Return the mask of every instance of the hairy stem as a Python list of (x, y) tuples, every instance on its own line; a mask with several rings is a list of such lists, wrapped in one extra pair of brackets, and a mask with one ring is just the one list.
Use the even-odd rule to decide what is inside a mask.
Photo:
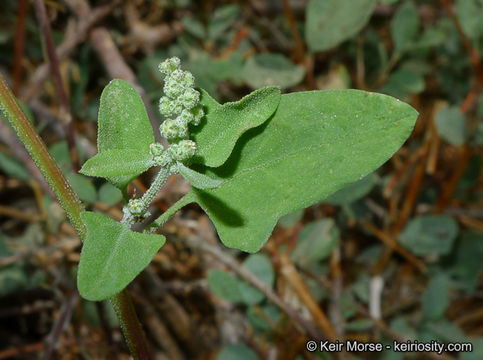
[[(80, 216), (84, 208), (78, 197), (69, 184), (48, 151), (44, 143), (20, 107), (15, 97), (9, 88), (2, 75), (0, 75), (0, 113), (11, 125), (48, 183), (59, 202), (66, 212), (69, 219), (82, 241), (86, 235), (86, 227)], [(126, 290), (123, 291), (111, 298), (121, 325), (125, 337), (132, 355), (134, 359), (149, 360), (150, 356), (147, 352), (147, 346), (143, 331)]]

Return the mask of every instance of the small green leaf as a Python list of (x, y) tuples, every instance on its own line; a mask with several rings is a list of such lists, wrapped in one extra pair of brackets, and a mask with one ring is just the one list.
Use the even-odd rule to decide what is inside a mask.
[(1, 151), (0, 152), (0, 168), (6, 175), (22, 180), (27, 181), (30, 179), (30, 175), (23, 165), (10, 156)]
[(231, 5), (227, 5), (219, 7), (215, 10), (208, 24), (207, 33), (209, 40), (214, 41), (218, 40), (221, 37), (226, 34), (229, 29), (230, 29), (240, 16), (240, 7), (235, 4)]
[(444, 140), (453, 145), (464, 145), (466, 138), (466, 124), (465, 117), (461, 111), (458, 106), (452, 106), (443, 108), (436, 114), (435, 123), (436, 129), (438, 133)]
[(83, 245), (78, 273), (78, 288), (81, 295), (87, 300), (96, 301), (108, 298), (124, 289), (148, 264), (165, 241), (163, 236), (132, 232), (127, 225), (120, 223), (101, 214), (90, 212), (83, 212), (81, 216), (87, 228), (87, 235)]
[(253, 92), (237, 102), (231, 102), (227, 103), (210, 113), (208, 113), (200, 125), (191, 129), (192, 139), (196, 142), (197, 146), (196, 161), (202, 163), (207, 166), (214, 167), (222, 165), (230, 155), (238, 139), (243, 133), (252, 128), (260, 125), (270, 118), (277, 108), (280, 100), (280, 89), (276, 87), (266, 87)]
[[(243, 262), (243, 266), (245, 267), (268, 286), (273, 287), (275, 279), (274, 271), (270, 260), (265, 254), (255, 254), (250, 256)], [(265, 299), (265, 295), (248, 283), (240, 280), (239, 287), (244, 303), (248, 305), (255, 305)]]
[(400, 148), (411, 132), (418, 114), (412, 107), (389, 96), (355, 90), (301, 92), (283, 95), (276, 113), (264, 125), (249, 131), (240, 138), (230, 157), (222, 167), (204, 170), (207, 175), (226, 181), (218, 188), (207, 190), (192, 189), (186, 198), (200, 204), (210, 217), (225, 245), (250, 252), (256, 252), (263, 246), (279, 218), (286, 214), (314, 204), (348, 184), (362, 178), (380, 166)]
[(257, 54), (250, 57), (245, 63), (243, 69), (243, 79), (251, 88), (256, 89), (265, 86), (278, 86), (282, 89), (293, 87), (301, 82), (305, 76), (305, 69), (301, 66), (292, 64), (290, 60), (281, 54)]
[(85, 162), (83, 166), (79, 172), (85, 175), (109, 178), (118, 177), (125, 175), (137, 176), (148, 169), (153, 165), (152, 156), (148, 153), (144, 153), (140, 151), (132, 149), (113, 149), (100, 152)]
[(313, 52), (319, 52), (327, 50), (356, 35), (367, 23), (376, 5), (376, 0), (311, 0), (306, 9), (306, 13), (305, 34), (309, 48)]
[(452, 217), (444, 215), (428, 215), (426, 216), (420, 216), (413, 219), (408, 223), (399, 237), (400, 244), (415, 254), (420, 256), (435, 255), (441, 255), (448, 254), (451, 250), (454, 241), (458, 233), (458, 225)]
[(303, 265), (307, 263), (326, 259), (339, 242), (340, 236), (339, 231), (332, 219), (322, 219), (308, 224), (300, 231), (296, 246), (290, 257), (298, 263)]
[(449, 303), (449, 279), (444, 275), (440, 274), (435, 276), (429, 283), (427, 287), (423, 296), (422, 307), (424, 317), (431, 320), (436, 320), (442, 317), (448, 307)]
[(101, 186), (98, 192), (99, 201), (102, 203), (113, 206), (122, 200), (122, 194), (120, 190), (109, 183), (106, 182), (106, 183)]
[(419, 29), (419, 19), (416, 7), (413, 3), (409, 1), (400, 6), (394, 16), (391, 26), (391, 33), (394, 44), (395, 51), (400, 54), (408, 50), (417, 43), (415, 42)]
[[(140, 96), (132, 85), (125, 81), (120, 79), (113, 79), (105, 88), (101, 96), (98, 120), (98, 139), (97, 144), (99, 153), (116, 149), (135, 149), (143, 154), (140, 160), (144, 159), (144, 155), (149, 153), (149, 147), (154, 141), (154, 137), (151, 125), (143, 102)], [(129, 182), (142, 172), (135, 174), (130, 171), (129, 175), (109, 177), (108, 180), (114, 185), (124, 191)]]
[(96, 201), (97, 195), (96, 190), (94, 186), (89, 180), (89, 179), (84, 176), (78, 174), (74, 172), (69, 172), (71, 173), (66, 174), (66, 177), (73, 189), (78, 195), (81, 200), (88, 204), (92, 204)]
[(216, 269), (214, 269), (209, 271), (207, 277), (207, 281), (211, 291), (218, 296), (223, 299), (233, 302), (241, 302), (243, 298), (240, 292), (239, 285), (239, 281), (236, 277), (225, 271)]
[(278, 225), (282, 227), (283, 228), (290, 228), (294, 226), (302, 219), (304, 214), (304, 210), (300, 208), (300, 210), (295, 211), (281, 217), (278, 223)]
[(185, 166), (181, 163), (178, 163), (180, 173), (188, 180), (193, 187), (201, 189), (208, 189), (217, 188), (224, 182), (219, 179), (214, 179), (208, 176), (195, 171)]

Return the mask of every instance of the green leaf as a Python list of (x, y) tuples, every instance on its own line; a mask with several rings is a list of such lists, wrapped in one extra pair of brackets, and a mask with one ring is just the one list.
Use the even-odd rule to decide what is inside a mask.
[(97, 195), (96, 190), (94, 186), (89, 180), (89, 179), (85, 177), (74, 172), (71, 172), (65, 175), (67, 179), (73, 189), (78, 195), (81, 200), (88, 204), (92, 204), (96, 201)]
[(144, 153), (134, 149), (113, 149), (100, 152), (85, 162), (80, 171), (79, 172), (85, 175), (109, 178), (118, 177), (125, 175), (137, 176), (153, 166), (152, 156), (148, 153)]
[(185, 166), (181, 163), (178, 163), (179, 168), (179, 172), (189, 181), (192, 186), (201, 189), (210, 189), (219, 187), (224, 181), (218, 179), (214, 179), (206, 175), (197, 172)]
[[(271, 262), (267, 256), (263, 254), (250, 255), (243, 263), (244, 268), (245, 267), (268, 286), (273, 287), (275, 276)], [(265, 295), (251, 285), (244, 281), (239, 280), (239, 289), (244, 303), (248, 305), (255, 305), (265, 299)]]
[(10, 156), (1, 151), (0, 152), (0, 168), (6, 175), (22, 180), (27, 181), (30, 179), (30, 175), (23, 165)]
[[(98, 139), (97, 144), (99, 154), (109, 150), (120, 149), (137, 149), (142, 155), (139, 160), (145, 159), (145, 155), (149, 153), (149, 147), (154, 141), (154, 137), (151, 125), (142, 100), (140, 96), (132, 85), (125, 81), (120, 79), (113, 79), (105, 88), (101, 96), (101, 99), (98, 118)], [(108, 180), (114, 185), (124, 191), (128, 183), (141, 173), (135, 174), (131, 173), (126, 176), (121, 176), (109, 177)]]
[(418, 114), (411, 106), (388, 96), (356, 90), (325, 91), (302, 92), (283, 95), (276, 113), (263, 125), (244, 134), (238, 142), (231, 156), (224, 165), (216, 169), (204, 169), (206, 174), (226, 181), (218, 188), (209, 190), (192, 189), (188, 196), (190, 201), (198, 202), (210, 217), (225, 245), (250, 252), (257, 252), (263, 245), (281, 216), (314, 204), (348, 184), (362, 178), (383, 164), (400, 148), (411, 132)]
[(232, 102), (226, 103), (212, 112), (207, 114), (200, 125), (191, 129), (192, 139), (197, 143), (197, 149), (195, 161), (200, 162), (207, 166), (214, 167), (222, 165), (230, 155), (238, 139), (244, 132), (265, 122), (275, 111), (280, 101), (280, 89), (276, 87), (266, 87), (253, 92), (237, 102)]
[(464, 145), (466, 138), (466, 122), (465, 117), (461, 111), (458, 106), (452, 106), (443, 108), (436, 114), (435, 122), (435, 126), (438, 133), (444, 140), (453, 145)]
[(483, 34), (483, 23), (481, 17), (482, 12), (483, 14), (483, 2), (478, 0), (456, 0), (456, 9), (457, 17), (459, 18), (461, 26), (465, 34), (471, 39), (477, 41)]
[(424, 90), (425, 86), (424, 77), (420, 74), (415, 73), (411, 71), (403, 70), (402, 69), (394, 72), (390, 75), (383, 87), (380, 88), (379, 91), (386, 94), (402, 99), (406, 98), (408, 94), (416, 94), (420, 93)]
[(306, 9), (305, 35), (309, 48), (313, 52), (319, 52), (327, 50), (354, 36), (367, 24), (376, 4), (376, 0), (311, 0)]
[(296, 246), (291, 255), (291, 258), (296, 262), (302, 265), (311, 262), (323, 260), (327, 258), (338, 243), (340, 239), (339, 231), (332, 219), (322, 219), (308, 224), (300, 231)]
[(251, 88), (256, 89), (265, 86), (273, 85), (278, 86), (283, 89), (292, 87), (300, 83), (305, 78), (305, 69), (301, 66), (292, 64), (283, 54), (257, 54), (252, 56), (245, 62), (242, 75), (243, 79)]
[(241, 344), (236, 344), (234, 345), (230, 345), (223, 348), (217, 355), (216, 360), (259, 360), (259, 357), (256, 352), (249, 347), (245, 345)]
[(208, 272), (207, 281), (211, 291), (218, 296), (223, 299), (233, 302), (241, 302), (243, 298), (240, 292), (239, 285), (239, 281), (236, 277), (225, 271), (216, 269), (213, 269)]
[(300, 208), (300, 210), (295, 211), (281, 217), (278, 223), (278, 225), (282, 227), (283, 228), (290, 228), (294, 226), (302, 219), (304, 214), (304, 210)]
[(203, 107), (205, 113), (205, 117), (211, 114), (216, 110), (222, 106), (222, 105), (217, 102), (216, 100), (211, 97), (207, 91), (201, 88), (196, 89), (200, 92), (200, 103)]
[(452, 217), (444, 215), (428, 215), (426, 216), (420, 216), (413, 219), (406, 225), (399, 237), (400, 244), (415, 254), (420, 256), (435, 255), (441, 255), (448, 254), (451, 250), (454, 241), (458, 233), (458, 225)]
[(431, 279), (427, 287), (423, 296), (422, 307), (423, 314), (425, 318), (432, 320), (436, 320), (442, 317), (448, 307), (449, 303), (449, 280), (445, 275), (440, 274)]
[(164, 236), (138, 233), (131, 231), (127, 225), (120, 223), (101, 214), (90, 212), (83, 212), (81, 216), (87, 228), (87, 235), (82, 249), (78, 272), (78, 288), (81, 295), (87, 300), (96, 301), (108, 298), (124, 289), (148, 264), (165, 241)]
[(122, 200), (122, 194), (119, 189), (108, 183), (107, 182), (101, 186), (98, 192), (99, 201), (104, 204), (111, 205), (111, 206), (116, 204)]
[(324, 202), (334, 205), (340, 205), (349, 204), (367, 195), (375, 185), (374, 178), (375, 178), (373, 174), (371, 174), (343, 188), (335, 193), (324, 199)]
[[(222, 298), (229, 301), (243, 303), (247, 305), (253, 305), (258, 303), (265, 299), (265, 295), (260, 292), (251, 285), (240, 279), (225, 271), (215, 269), (209, 272), (207, 278), (210, 289), (213, 293)], [(269, 287), (273, 286), (275, 279), (274, 271), (271, 263), (266, 255), (258, 254), (249, 256), (242, 265), (255, 275)]]
[(236, 22), (240, 15), (240, 7), (235, 4), (233, 5), (229, 5), (218, 7), (213, 14), (209, 22), (207, 31), (209, 40), (215, 41), (227, 33), (227, 32), (233, 25)]
[(412, 2), (406, 2), (399, 7), (395, 15), (391, 24), (391, 33), (396, 53), (401, 54), (410, 49), (415, 43), (416, 37), (419, 31), (419, 19), (416, 7)]

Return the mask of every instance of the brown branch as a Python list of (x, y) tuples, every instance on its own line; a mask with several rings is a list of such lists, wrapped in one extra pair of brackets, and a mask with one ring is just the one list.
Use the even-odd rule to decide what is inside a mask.
[(303, 42), (297, 27), (295, 18), (288, 0), (282, 0), (283, 8), (285, 15), (289, 25), (290, 30), (295, 42), (295, 50), (293, 55), (296, 62), (299, 63), (303, 62), (305, 57), (305, 46)]
[(22, 71), (23, 69), (22, 62), (24, 50), (25, 34), (25, 19), (27, 14), (28, 4), (27, 0), (19, 0), (18, 3), (17, 20), (15, 34), (14, 52), (13, 75), (13, 91), (16, 96), (19, 90), (22, 77)]
[(79, 169), (78, 155), (75, 142), (73, 122), (69, 100), (65, 88), (64, 88), (58, 60), (55, 47), (52, 36), (51, 29), (44, 2), (44, 0), (35, 0), (34, 3), (37, 17), (43, 36), (44, 43), (46, 47), (50, 68), (60, 105), (60, 116), (64, 126), (71, 160), (75, 170)]

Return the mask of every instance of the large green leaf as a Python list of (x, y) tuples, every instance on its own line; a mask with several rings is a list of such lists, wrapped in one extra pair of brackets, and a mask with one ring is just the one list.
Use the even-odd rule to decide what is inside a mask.
[(222, 167), (214, 169), (203, 168), (197, 169), (225, 181), (218, 189), (202, 190), (194, 189), (185, 197), (184, 202), (195, 201), (208, 213), (225, 245), (250, 252), (257, 252), (263, 245), (281, 216), (316, 203), (346, 185), (365, 176), (388, 160), (394, 152), (398, 150), (411, 132), (418, 114), (412, 107), (389, 96), (355, 90), (335, 90), (292, 93), (281, 96), (280, 105), (270, 121), (255, 129), (250, 130), (240, 138), (231, 156)]
[(134, 149), (114, 149), (112, 150), (107, 150), (99, 153), (85, 162), (79, 173), (81, 173), (85, 175), (110, 178), (123, 176), (124, 175), (136, 176), (145, 171), (150, 167), (154, 165), (151, 155)]
[(280, 100), (280, 89), (276, 87), (266, 87), (253, 92), (237, 102), (229, 102), (208, 113), (199, 125), (192, 128), (192, 139), (196, 142), (197, 146), (196, 161), (202, 163), (207, 166), (214, 167), (222, 165), (230, 155), (238, 139), (244, 132), (265, 122), (276, 110)]
[(179, 170), (180, 174), (188, 180), (193, 187), (201, 189), (207, 189), (216, 188), (221, 185), (223, 181), (219, 179), (214, 179), (204, 174), (199, 173), (185, 166), (181, 163), (178, 163)]
[[(105, 88), (101, 96), (98, 120), (98, 135), (97, 144), (99, 153), (110, 150), (117, 149), (135, 149), (142, 153), (140, 160), (148, 156), (150, 144), (154, 142), (154, 137), (151, 125), (143, 102), (140, 96), (132, 85), (125, 81), (120, 79), (113, 79)], [(131, 174), (124, 176), (109, 177), (108, 180), (114, 185), (124, 191), (128, 183), (139, 174)]]
[(357, 34), (364, 26), (368, 22), (376, 4), (376, 0), (311, 0), (308, 5), (306, 11), (306, 15), (305, 34), (308, 45), (311, 51), (318, 52), (327, 50), (335, 46)]
[(121, 291), (145, 268), (165, 241), (164, 236), (138, 233), (131, 231), (127, 225), (120, 223), (101, 214), (90, 212), (83, 212), (81, 216), (87, 228), (87, 235), (83, 245), (78, 272), (78, 288), (81, 295), (86, 299), (96, 301), (105, 299)]

